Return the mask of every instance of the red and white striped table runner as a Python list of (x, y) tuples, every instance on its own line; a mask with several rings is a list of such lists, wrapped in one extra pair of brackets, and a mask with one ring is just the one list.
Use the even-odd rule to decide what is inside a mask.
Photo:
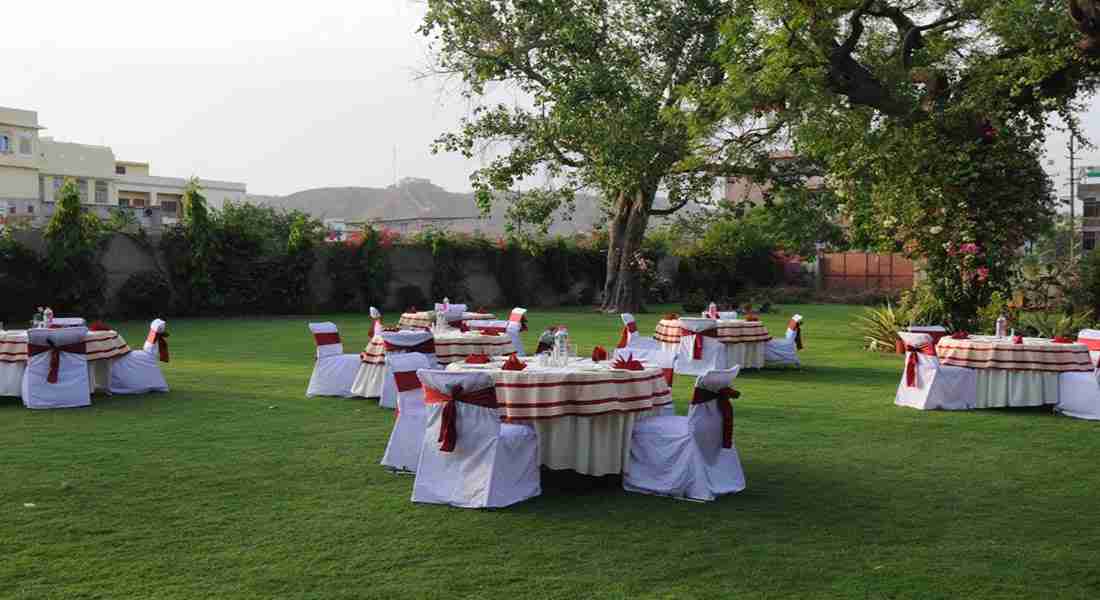
[(1059, 372), (1090, 372), (1094, 369), (1087, 345), (1080, 343), (1055, 343), (1050, 340), (1037, 338), (1025, 338), (1023, 344), (1014, 344), (1011, 339), (988, 336), (972, 336), (966, 339), (959, 340), (948, 337), (941, 338), (935, 349), (942, 364), (968, 368)]
[[(717, 323), (717, 341), (728, 344), (766, 342), (772, 339), (763, 323), (758, 321), (720, 320)], [(679, 344), (681, 336), (680, 320), (672, 320), (662, 319), (657, 323), (654, 338), (657, 342), (669, 344)]]

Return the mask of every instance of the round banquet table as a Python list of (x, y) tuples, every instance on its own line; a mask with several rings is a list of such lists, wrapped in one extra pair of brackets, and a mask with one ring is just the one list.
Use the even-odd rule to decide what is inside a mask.
[[(435, 326), (435, 321), (436, 315), (435, 311), (420, 311), (416, 312), (407, 312), (402, 314), (399, 320), (398, 326), (405, 329), (420, 328), (431, 328)], [(497, 317), (492, 313), (470, 312), (464, 312), (461, 319), (462, 321), (479, 320), (493, 320)]]
[[(717, 340), (725, 344), (727, 349), (727, 364), (722, 368), (730, 368), (735, 365), (740, 365), (744, 369), (759, 369), (764, 367), (766, 345), (772, 338), (763, 323), (759, 321), (735, 320), (717, 320)], [(664, 350), (674, 353), (678, 351), (682, 335), (679, 319), (662, 319), (657, 324), (654, 339), (661, 344)]]
[[(111, 359), (122, 356), (130, 352), (130, 347), (118, 332), (111, 330), (104, 331), (88, 331), (85, 337), (89, 376), (89, 385), (92, 392), (109, 390)], [(28, 358), (28, 339), (26, 330), (0, 331), (0, 396), (12, 396), (21, 397), (21, 382)]]
[(623, 472), (628, 461), (635, 420), (656, 415), (661, 407), (671, 404), (672, 398), (661, 369), (655, 368), (633, 371), (612, 369), (609, 362), (595, 363), (588, 359), (573, 359), (567, 367), (541, 367), (532, 359), (525, 359), (528, 368), (517, 371), (503, 370), (500, 359), (484, 365), (452, 363), (447, 370), (488, 372), (495, 382), (496, 395), (502, 421), (530, 423), (538, 432), (541, 464), (553, 469), (570, 469), (583, 474), (598, 476)]
[[(487, 356), (506, 356), (517, 352), (510, 336), (503, 334), (490, 334), (479, 332), (461, 332), (453, 329), (453, 332), (434, 335), (434, 342), (437, 360), (441, 365), (464, 360), (469, 356), (476, 354), (483, 354)], [(365, 397), (380, 397), (383, 383), (386, 350), (382, 336), (378, 335), (373, 338), (364, 352), (360, 353), (361, 365), (351, 389), (354, 395)]]
[(976, 408), (1020, 407), (1059, 403), (1061, 373), (1094, 372), (1087, 345), (1076, 343), (1058, 343), (1042, 338), (1024, 338), (1023, 343), (1017, 344), (1007, 337), (973, 335), (965, 339), (941, 338), (936, 345), (936, 352), (941, 364), (974, 369), (977, 375)]

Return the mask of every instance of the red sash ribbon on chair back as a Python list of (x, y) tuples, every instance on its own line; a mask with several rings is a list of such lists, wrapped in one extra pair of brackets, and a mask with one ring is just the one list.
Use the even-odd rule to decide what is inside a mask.
[(1100, 351), (1100, 339), (1088, 338), (1084, 338), (1078, 337), (1076, 341), (1081, 344), (1087, 346), (1090, 351)]
[(625, 348), (628, 344), (630, 335), (637, 332), (637, 324), (633, 320), (632, 322), (626, 323), (622, 329), (619, 341), (618, 340), (617, 348)]
[(431, 387), (424, 386), (426, 404), (444, 404), (439, 435), (437, 440), (440, 444), (440, 452), (453, 452), (457, 443), (457, 412), (456, 401), (494, 409), (498, 407), (494, 388), (489, 387), (473, 392), (465, 393), (460, 386), (455, 386), (451, 395)]
[(671, 388), (674, 382), (675, 373), (674, 372), (674, 368), (663, 368), (662, 371), (665, 380), (669, 387)]
[(916, 354), (921, 353), (931, 356), (936, 356), (935, 350), (929, 345), (925, 345), (920, 347), (906, 346), (907, 357), (906, 362), (906, 386), (912, 388), (919, 387), (917, 379), (918, 358)]
[(797, 350), (803, 350), (803, 346), (801, 326), (801, 322), (795, 319), (791, 319), (788, 324), (788, 329), (795, 331), (795, 345)]
[(703, 357), (703, 338), (706, 337), (716, 339), (718, 336), (716, 327), (696, 332), (685, 328), (681, 328), (681, 336), (694, 336), (692, 356), (692, 360), (701, 360)]
[(524, 312), (523, 314), (514, 312), (509, 315), (509, 321), (514, 322), (519, 322), (521, 332), (526, 332), (528, 329), (528, 325), (526, 315)]
[(341, 343), (341, 339), (338, 332), (332, 332), (328, 333), (314, 333), (315, 342), (317, 346), (337, 344)]
[(393, 373), (395, 380), (396, 387), (399, 393), (416, 389), (421, 387), (421, 383), (417, 375), (415, 369), (414, 371), (398, 372)]
[(32, 357), (45, 352), (51, 352), (49, 370), (47, 377), (47, 382), (55, 385), (58, 381), (60, 362), (60, 353), (64, 352), (76, 354), (86, 354), (86, 343), (82, 342), (61, 346), (55, 346), (52, 342), (48, 345), (28, 344), (28, 356)]
[(716, 392), (696, 387), (694, 393), (691, 404), (701, 404), (715, 400), (722, 416), (723, 448), (732, 448), (733, 438), (733, 410), (731, 400), (740, 396), (738, 391), (727, 386)]
[[(165, 332), (161, 333), (151, 329), (146, 341), (150, 344), (156, 344), (158, 348), (159, 361), (167, 363), (169, 362), (169, 354), (167, 342), (165, 338), (169, 335)], [(335, 343), (339, 343), (339, 337), (336, 333), (337, 339)], [(327, 334), (315, 334), (315, 340), (318, 335), (329, 335)]]
[(413, 346), (404, 346), (393, 344), (388, 341), (383, 342), (386, 352), (407, 352), (429, 354), (435, 354), (435, 348), (434, 339), (429, 339)]

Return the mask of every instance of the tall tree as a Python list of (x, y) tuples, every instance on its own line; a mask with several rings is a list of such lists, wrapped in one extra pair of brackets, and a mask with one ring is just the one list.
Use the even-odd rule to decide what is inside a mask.
[(47, 244), (46, 266), (49, 272), (50, 297), (48, 302), (55, 310), (94, 316), (98, 314), (104, 302), (103, 290), (105, 277), (104, 270), (96, 258), (102, 227), (101, 221), (93, 214), (85, 213), (82, 209), (77, 182), (69, 177), (57, 192), (56, 207), (44, 233)]
[[(751, 175), (765, 179), (767, 127), (743, 126), (717, 94), (727, 75), (720, 54), (724, 22), (733, 15), (734, 3), (724, 0), (430, 0), (421, 31), (432, 43), (435, 71), (460, 77), (466, 98), (481, 101), (457, 131), (438, 138), (435, 149), (474, 155), (496, 141), (508, 146), (470, 176), (483, 210), (490, 208), (494, 192), (507, 191), (540, 172), (559, 184), (554, 189), (513, 195), (512, 214), (545, 221), (558, 209), (568, 210), (576, 192), (587, 189), (597, 191), (609, 216), (609, 246), (602, 308), (609, 311), (637, 311), (643, 303), (637, 261), (650, 216), (672, 214), (693, 200), (708, 201), (717, 176)], [(495, 83), (520, 92), (519, 103), (490, 102)], [(668, 196), (668, 204), (655, 205), (659, 189)]]
[(728, 27), (741, 33), (726, 37), (729, 74), (723, 96), (731, 108), (752, 104), (789, 130), (796, 153), (816, 161), (831, 188), (843, 198), (854, 238), (884, 249), (901, 251), (925, 261), (930, 283), (951, 309), (953, 325), (964, 328), (975, 323), (976, 311), (996, 288), (1007, 286), (1009, 270), (1021, 244), (1047, 223), (1053, 211), (1052, 187), (1040, 164), (1042, 145), (1053, 114), (1075, 127), (1079, 99), (1096, 88), (1100, 69), (1096, 47), (1096, 0), (1062, 0), (737, 0), (738, 10)]

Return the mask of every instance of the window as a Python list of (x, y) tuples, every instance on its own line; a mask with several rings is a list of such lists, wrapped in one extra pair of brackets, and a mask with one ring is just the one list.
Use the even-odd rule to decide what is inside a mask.
[(19, 137), (19, 154), (26, 156), (32, 156), (32, 138), (30, 134), (21, 134)]
[(34, 205), (32, 204), (28, 204), (27, 209), (27, 213), (32, 215), (35, 211)]
[(167, 214), (177, 214), (178, 206), (175, 200), (162, 200), (160, 203), (162, 213)]
[(0, 134), (0, 153), (11, 153), (10, 136), (7, 134)]
[(1096, 248), (1097, 235), (1097, 231), (1082, 231), (1082, 245), (1085, 251), (1090, 251)]
[(1093, 218), (1100, 217), (1100, 202), (1098, 202), (1096, 198), (1085, 198), (1083, 201), (1083, 216), (1087, 218)]
[(78, 179), (77, 183), (79, 194), (79, 198), (81, 203), (88, 203), (88, 179)]
[(116, 165), (115, 172), (118, 175), (125, 175), (126, 173), (126, 167), (123, 165)]
[(145, 206), (145, 202), (144, 198), (134, 197), (130, 199), (130, 206), (137, 208), (142, 208)]
[(95, 202), (104, 204), (108, 202), (108, 187), (107, 182), (97, 180), (95, 183)]

